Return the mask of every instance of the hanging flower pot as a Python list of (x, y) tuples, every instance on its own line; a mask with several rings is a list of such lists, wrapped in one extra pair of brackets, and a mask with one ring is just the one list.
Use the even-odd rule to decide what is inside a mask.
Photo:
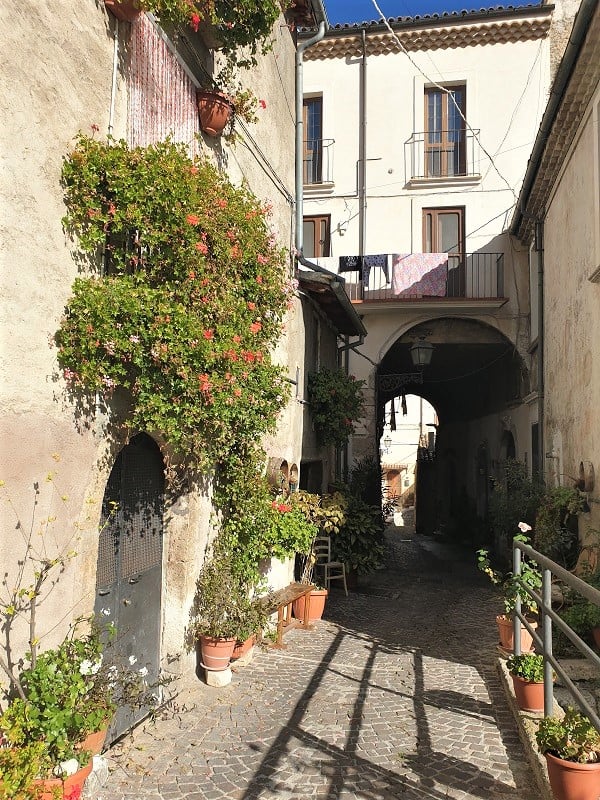
[(234, 106), (228, 96), (221, 92), (215, 91), (202, 90), (197, 92), (197, 100), (199, 115), (201, 129), (207, 134), (213, 137), (220, 136), (234, 113)]
[(104, 0), (106, 8), (114, 16), (121, 21), (132, 22), (139, 16), (141, 12), (138, 0)]

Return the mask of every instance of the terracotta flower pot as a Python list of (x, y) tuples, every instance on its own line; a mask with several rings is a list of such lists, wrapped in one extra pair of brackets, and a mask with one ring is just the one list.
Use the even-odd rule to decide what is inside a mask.
[(236, 642), (235, 638), (216, 638), (205, 636), (200, 636), (200, 646), (201, 662), (202, 666), (211, 671), (221, 671), (226, 669), (229, 665)]
[[(514, 652), (514, 627), (513, 620), (505, 615), (498, 615), (496, 618), (499, 634), (500, 644), (503, 649), (509, 652)], [(531, 652), (533, 647), (533, 639), (527, 630), (522, 624), (521, 629), (521, 653)], [(529, 623), (534, 629), (538, 627), (536, 621), (529, 621)]]
[(559, 758), (549, 753), (545, 753), (550, 784), (555, 800), (597, 800), (600, 795), (600, 762), (587, 764), (568, 761)]
[(80, 751), (81, 750), (90, 752), (92, 756), (99, 755), (102, 751), (107, 733), (108, 727), (104, 727), (103, 729), (91, 733), (83, 740), (79, 746)]
[(37, 789), (36, 800), (80, 800), (84, 784), (92, 769), (92, 760), (90, 762), (72, 775), (65, 778), (64, 780), (59, 778), (51, 778), (43, 780), (37, 780), (33, 782), (33, 787)]
[[(313, 621), (320, 620), (324, 612), (325, 604), (328, 594), (326, 589), (314, 590), (310, 593), (310, 598), (309, 621)], [(293, 602), (293, 613), (295, 618), (302, 620), (304, 619), (305, 603), (305, 598), (302, 596)]]
[(544, 683), (528, 681), (519, 676), (512, 675), (513, 685), (518, 706), (521, 711), (543, 712), (544, 708)]
[(141, 13), (137, 0), (114, 0), (104, 0), (106, 8), (118, 19), (121, 21), (133, 22)]
[(257, 636), (254, 634), (249, 637), (243, 642), (236, 642), (231, 658), (235, 660), (247, 654), (250, 650), (255, 644)]
[(201, 129), (213, 138), (221, 135), (234, 112), (234, 107), (232, 102), (225, 94), (215, 91), (197, 91), (197, 102)]

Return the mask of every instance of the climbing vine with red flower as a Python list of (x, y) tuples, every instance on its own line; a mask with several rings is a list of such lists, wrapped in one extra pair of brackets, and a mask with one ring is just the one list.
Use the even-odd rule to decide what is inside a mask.
[(93, 261), (101, 255), (104, 269), (89, 277), (77, 278), (56, 338), (58, 360), (69, 390), (78, 396), (99, 396), (109, 406), (116, 390), (127, 392), (129, 410), (123, 422), (130, 430), (159, 431), (173, 449), (196, 462), (217, 463), (243, 439), (256, 440), (274, 427), (278, 413), (287, 400), (288, 388), (283, 369), (272, 361), (271, 352), (281, 333), (284, 316), (294, 290), (286, 265), (285, 251), (276, 244), (264, 205), (245, 188), (237, 188), (207, 160), (191, 160), (183, 146), (167, 141), (144, 148), (129, 149), (124, 141), (99, 141), (81, 134), (65, 162), (62, 173), (67, 210), (63, 223)]

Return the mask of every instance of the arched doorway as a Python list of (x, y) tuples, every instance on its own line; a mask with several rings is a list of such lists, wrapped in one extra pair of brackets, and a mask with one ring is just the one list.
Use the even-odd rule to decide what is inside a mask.
[[(96, 587), (95, 616), (101, 624), (114, 624), (116, 636), (107, 657), (141, 672), (149, 683), (158, 678), (160, 645), (162, 556), (164, 493), (164, 463), (159, 447), (151, 437), (142, 433), (133, 438), (118, 454), (107, 483), (102, 504), (102, 522), (99, 536)], [(109, 732), (109, 740), (114, 740), (147, 714), (149, 709), (120, 708)]]

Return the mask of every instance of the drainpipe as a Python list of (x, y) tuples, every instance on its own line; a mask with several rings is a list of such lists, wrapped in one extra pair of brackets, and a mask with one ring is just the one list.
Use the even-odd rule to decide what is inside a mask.
[(544, 396), (545, 392), (544, 369), (544, 251), (544, 222), (536, 222), (535, 229), (536, 248), (538, 259), (538, 364), (538, 452), (540, 477), (545, 477), (544, 415)]
[(112, 136), (114, 123), (115, 107), (117, 87), (118, 64), (119, 52), (119, 22), (118, 18), (115, 18), (113, 53), (113, 62), (110, 103), (108, 127), (108, 134)]
[(366, 229), (366, 110), (367, 67), (366, 52), (366, 35), (363, 27), (361, 32), (362, 40), (362, 55), (360, 68), (359, 109), (360, 126), (359, 131), (359, 168), (358, 172), (359, 216), (359, 256), (363, 256), (365, 252)]
[[(304, 264), (303, 255), (303, 147), (304, 135), (303, 112), (303, 54), (306, 49), (323, 39), (326, 31), (326, 21), (321, 20), (317, 33), (311, 38), (298, 44), (296, 51), (295, 62), (296, 98), (296, 127), (295, 160), (296, 226), (295, 234), (296, 250), (300, 263)], [(308, 262), (304, 265), (313, 269), (317, 266)], [(322, 271), (320, 268), (314, 271)]]

